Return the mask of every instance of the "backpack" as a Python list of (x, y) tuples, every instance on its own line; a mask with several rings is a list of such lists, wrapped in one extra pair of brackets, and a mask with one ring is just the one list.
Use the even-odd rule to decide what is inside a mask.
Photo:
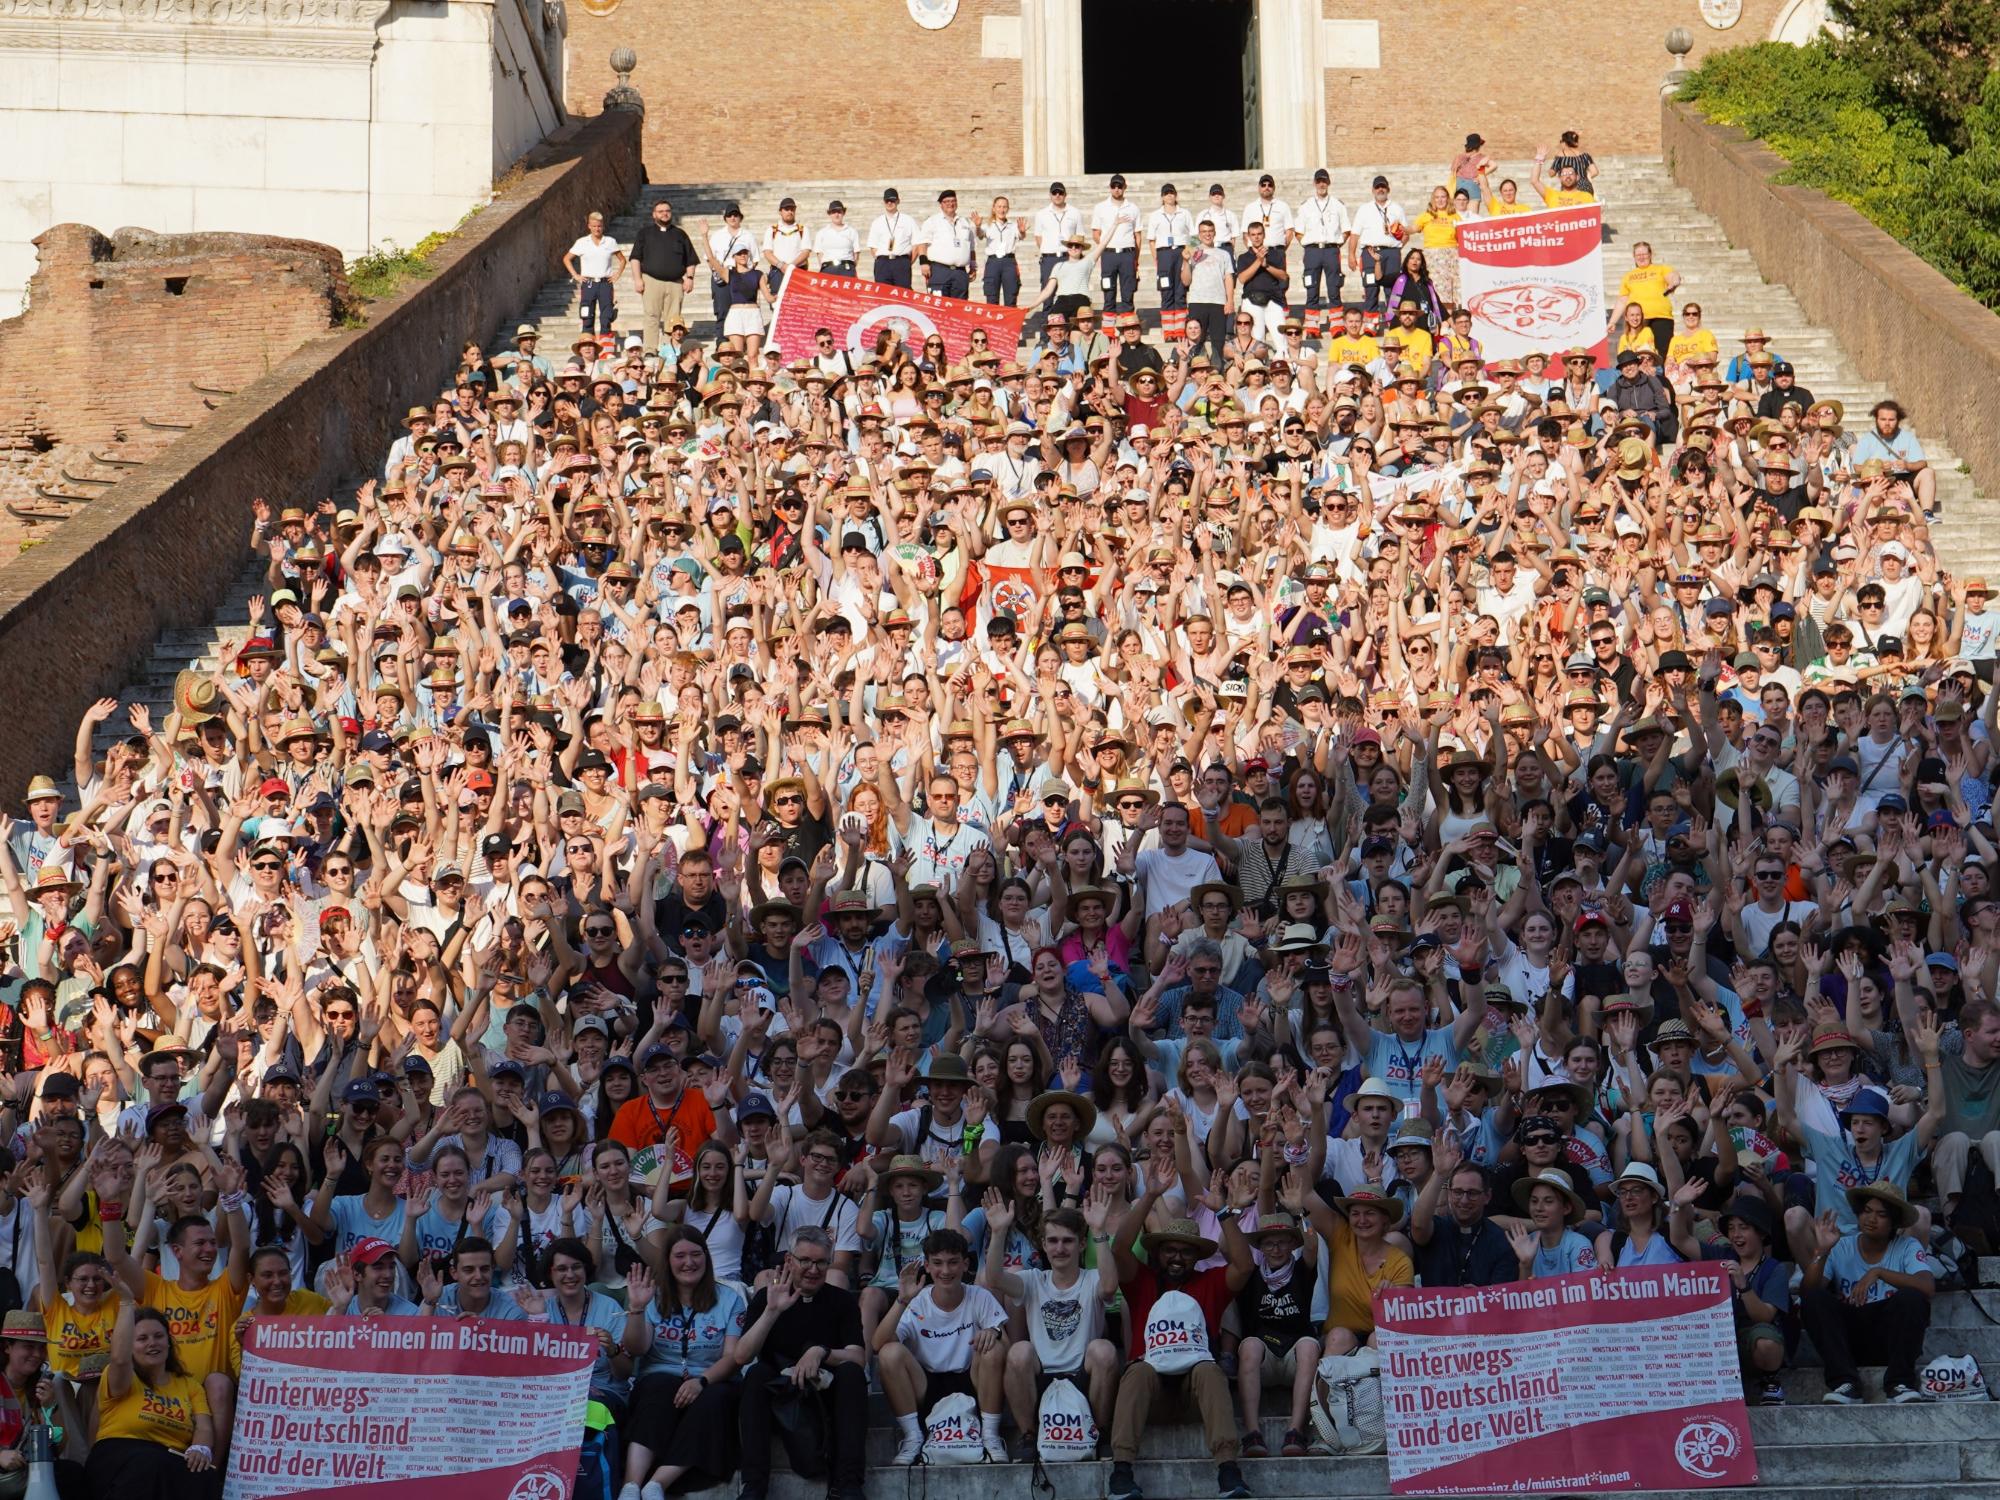
[(1377, 1350), (1363, 1348), (1351, 1355), (1329, 1355), (1321, 1360), (1312, 1385), (1310, 1408), (1312, 1420), (1320, 1439), (1337, 1454), (1377, 1454), (1386, 1451), (1386, 1429)]
[(791, 1468), (797, 1474), (808, 1479), (824, 1477), (830, 1469), (828, 1425), (824, 1399), (819, 1388), (803, 1389), (795, 1385), (789, 1373), (780, 1372), (767, 1376), (767, 1389), (772, 1422)]
[(1095, 1459), (1099, 1432), (1088, 1402), (1072, 1381), (1063, 1376), (1052, 1381), (1041, 1400), (1038, 1418), (1037, 1455), (1043, 1463), (1080, 1462)]
[(1991, 1398), (1976, 1358), (1970, 1355), (1960, 1356), (1939, 1355), (1926, 1362), (1919, 1374), (1918, 1387), (1926, 1398), (1933, 1401), (1966, 1402), (1983, 1402)]
[(1199, 1304), (1187, 1292), (1169, 1291), (1157, 1299), (1146, 1321), (1142, 1339), (1143, 1360), (1162, 1374), (1180, 1374), (1211, 1358), (1206, 1321)]
[(577, 1476), (572, 1491), (573, 1500), (611, 1500), (617, 1488), (614, 1478), (617, 1468), (615, 1427), (609, 1410), (595, 1400), (588, 1404), (579, 1452)]
[(942, 1397), (932, 1408), (926, 1420), (923, 1459), (927, 1466), (973, 1464), (983, 1461), (985, 1452), (980, 1420), (973, 1397), (961, 1392)]

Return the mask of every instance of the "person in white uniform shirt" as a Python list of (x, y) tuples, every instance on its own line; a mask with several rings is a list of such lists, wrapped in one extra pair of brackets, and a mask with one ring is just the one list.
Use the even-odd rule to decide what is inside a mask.
[(1402, 207), (1391, 199), (1389, 180), (1379, 174), (1373, 179), (1370, 202), (1361, 206), (1353, 215), (1348, 258), (1349, 269), (1363, 273), (1365, 313), (1379, 312), (1389, 288), (1401, 271), (1401, 234), (1407, 223)]
[(712, 305), (718, 325), (725, 320), (730, 304), (727, 277), (734, 266), (734, 256), (740, 250), (748, 251), (754, 262), (759, 252), (754, 238), (742, 228), (743, 215), (739, 205), (732, 202), (725, 207), (722, 226), (706, 228), (705, 242), (711, 278)]
[(1109, 182), (1109, 196), (1093, 210), (1091, 225), (1092, 238), (1102, 251), (1099, 269), (1102, 292), (1102, 310), (1109, 314), (1131, 311), (1136, 293), (1137, 240), (1139, 229), (1139, 209), (1126, 198), (1126, 180), (1123, 174), (1113, 174)]
[(1275, 195), (1275, 181), (1271, 174), (1265, 173), (1259, 178), (1258, 195), (1243, 215), (1243, 223), (1258, 222), (1265, 226), (1267, 247), (1273, 249), (1288, 249), (1294, 219), (1289, 206)]
[(828, 222), (814, 234), (812, 252), (813, 268), (826, 273), (852, 277), (856, 274), (860, 242), (858, 234), (846, 221), (844, 203), (835, 198), (828, 204)]
[(1017, 306), (1021, 282), (1016, 252), (1022, 234), (1026, 232), (1026, 225), (1012, 218), (1010, 200), (1003, 195), (993, 200), (989, 217), (983, 220), (976, 213), (971, 217), (974, 228), (979, 232), (984, 253), (983, 298), (988, 305)]
[(1083, 233), (1084, 225), (1080, 211), (1069, 205), (1066, 186), (1059, 181), (1050, 183), (1050, 203), (1037, 213), (1031, 225), (1039, 260), (1039, 285), (1046, 285), (1057, 263), (1064, 258), (1066, 241), (1070, 238)]
[[(624, 265), (626, 258), (619, 245), (605, 234), (605, 215), (593, 211), (587, 218), (587, 234), (574, 242), (564, 257), (564, 266), (580, 289), (581, 332), (609, 335), (615, 315), (614, 278)], [(592, 327), (594, 314), (598, 326)]]
[(973, 229), (970, 223), (958, 217), (956, 190), (944, 189), (938, 196), (939, 211), (925, 221), (914, 242), (914, 253), (924, 261), (924, 289), (934, 294), (960, 300), (969, 298), (969, 278), (974, 250)]
[(1323, 167), (1314, 173), (1314, 193), (1299, 206), (1292, 226), (1303, 247), (1307, 321), (1316, 326), (1315, 313), (1341, 306), (1342, 256), (1351, 235), (1351, 223), (1344, 203), (1330, 192), (1330, 173)]
[(910, 288), (912, 284), (912, 261), (917, 229), (916, 223), (900, 213), (900, 194), (894, 187), (883, 192), (884, 211), (872, 223), (867, 236), (867, 246), (873, 257), (871, 279), (881, 284)]
[(804, 263), (810, 251), (810, 240), (804, 226), (797, 222), (797, 210), (795, 200), (787, 195), (779, 204), (779, 222), (766, 229), (762, 250), (769, 290), (774, 297), (781, 291), (785, 278), (792, 269)]
[(1174, 183), (1165, 183), (1161, 189), (1161, 206), (1148, 218), (1144, 238), (1153, 248), (1163, 327), (1179, 320), (1166, 317), (1169, 312), (1184, 313), (1187, 305), (1186, 288), (1180, 273), (1186, 249), (1195, 239), (1196, 232), (1192, 214), (1178, 206), (1178, 196)]
[(1196, 215), (1196, 224), (1211, 223), (1215, 226), (1215, 244), (1233, 256), (1236, 242), (1240, 238), (1241, 226), (1238, 217), (1226, 204), (1226, 192), (1222, 183), (1214, 183), (1208, 191), (1208, 206)]

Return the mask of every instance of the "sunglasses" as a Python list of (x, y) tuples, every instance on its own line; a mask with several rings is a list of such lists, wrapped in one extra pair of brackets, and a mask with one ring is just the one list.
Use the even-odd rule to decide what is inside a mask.
[(251, 866), (253, 870), (265, 871), (282, 870), (284, 867), (282, 862), (269, 860), (253, 861)]
[(584, 937), (610, 937), (615, 935), (615, 927), (604, 926), (584, 929)]
[(1561, 1144), (1562, 1137), (1555, 1135), (1536, 1135), (1522, 1139), (1522, 1144), (1526, 1146), (1549, 1146)]

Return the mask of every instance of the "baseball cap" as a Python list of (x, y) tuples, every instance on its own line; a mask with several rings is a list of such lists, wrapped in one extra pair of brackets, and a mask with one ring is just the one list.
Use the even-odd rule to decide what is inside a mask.
[(736, 1117), (739, 1123), (755, 1118), (766, 1118), (776, 1122), (778, 1116), (768, 1096), (762, 1092), (752, 1091), (745, 1095), (736, 1108)]
[(372, 1237), (365, 1237), (356, 1241), (347, 1254), (350, 1265), (363, 1266), (372, 1265), (394, 1254), (393, 1248), (383, 1239)]

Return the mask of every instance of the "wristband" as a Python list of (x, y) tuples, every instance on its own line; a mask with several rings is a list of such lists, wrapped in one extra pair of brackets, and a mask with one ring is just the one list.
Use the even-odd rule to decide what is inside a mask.
[(239, 1212), (243, 1210), (248, 1200), (248, 1193), (239, 1189), (238, 1191), (220, 1196), (218, 1200), (218, 1207), (224, 1212)]
[(208, 1444), (193, 1443), (189, 1445), (185, 1451), (186, 1455), (200, 1454), (204, 1457), (212, 1460), (213, 1456), (212, 1450)]
[(121, 1222), (124, 1217), (124, 1209), (122, 1205), (107, 1206), (100, 1203), (98, 1213), (100, 1223), (112, 1223)]

